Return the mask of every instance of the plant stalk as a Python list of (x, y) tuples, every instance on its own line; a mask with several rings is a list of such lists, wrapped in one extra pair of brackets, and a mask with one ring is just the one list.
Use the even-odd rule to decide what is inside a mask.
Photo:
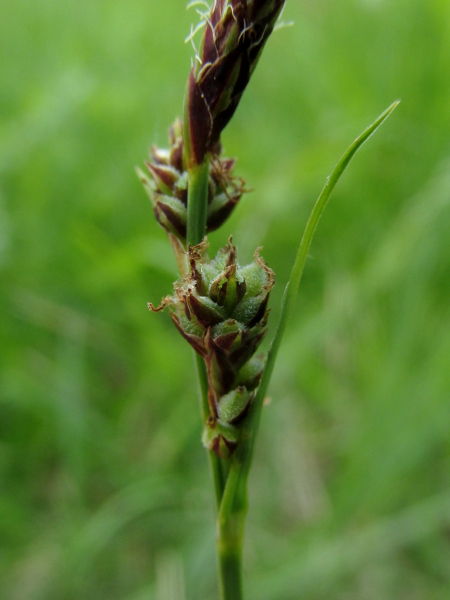
[[(220, 459), (214, 451), (208, 451), (209, 462), (214, 484), (217, 512), (217, 548), (219, 568), (220, 591), (222, 600), (242, 600), (242, 551), (246, 511), (222, 510), (222, 501), (228, 475), (224, 460)], [(203, 163), (188, 169), (188, 203), (187, 242), (192, 246), (203, 241), (206, 231), (206, 223), (209, 175), (209, 155)], [(196, 359), (197, 369), (201, 392), (201, 402), (202, 422), (205, 423), (210, 415), (208, 396), (209, 384), (205, 364), (203, 358), (197, 354)]]
[[(187, 243), (193, 246), (203, 241), (206, 231), (206, 223), (208, 192), (209, 172), (209, 156), (207, 155), (204, 162), (200, 165), (195, 165), (188, 169), (188, 206), (187, 229)], [(214, 485), (217, 511), (219, 508), (225, 486), (226, 475), (224, 466), (221, 460), (213, 451), (207, 451)], [(195, 356), (201, 395), (201, 404), (202, 424), (206, 422), (210, 414), (208, 399), (208, 392), (209, 384), (205, 365), (202, 357), (197, 354)]]
[(217, 544), (219, 565), (221, 600), (243, 600), (242, 565), (242, 555), (245, 526), (245, 521), (247, 514), (247, 493), (246, 486), (241, 486), (238, 491), (237, 487), (243, 479), (235, 476), (241, 471), (230, 468), (218, 518), (218, 537)]
[(201, 165), (195, 165), (188, 168), (188, 196), (187, 219), (187, 242), (192, 246), (196, 245), (202, 242), (205, 236), (206, 232), (207, 204), (208, 197), (209, 169), (210, 158), (207, 154), (204, 161)]
[(241, 540), (238, 540), (238, 544), (224, 544), (224, 537), (228, 537), (228, 531), (231, 527), (227, 521), (224, 525), (224, 530), (220, 529), (218, 545), (219, 575), (221, 600), (243, 600), (242, 581), (242, 545)]
[[(226, 474), (223, 462), (215, 453), (215, 452), (207, 450), (209, 461), (210, 469), (213, 481), (216, 501), (216, 509), (219, 510), (225, 487), (226, 479)], [(199, 379), (201, 395), (201, 403), (202, 423), (205, 424), (210, 414), (208, 399), (208, 381), (205, 364), (203, 359), (200, 355), (195, 354), (198, 378)]]

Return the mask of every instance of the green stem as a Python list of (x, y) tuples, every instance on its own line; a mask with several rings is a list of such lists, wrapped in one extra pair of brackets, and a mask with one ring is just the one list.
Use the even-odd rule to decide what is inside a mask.
[[(202, 164), (188, 169), (188, 209), (187, 232), (187, 242), (192, 246), (203, 241), (206, 231), (206, 222), (209, 176), (209, 155)], [(226, 477), (224, 465), (214, 452), (208, 451), (210, 467), (214, 484), (216, 504), (218, 510), (224, 492)], [(196, 364), (201, 393), (201, 405), (202, 423), (205, 424), (210, 415), (208, 399), (208, 391), (209, 385), (204, 360), (196, 353)]]
[(221, 600), (243, 600), (242, 583), (242, 544), (232, 545), (225, 545), (223, 541), (223, 537), (228, 537), (227, 533), (230, 528), (230, 522), (224, 523), (224, 531), (220, 530), (221, 533), (218, 544), (219, 573), (220, 577), (220, 584)]
[(208, 198), (209, 172), (209, 155), (206, 155), (204, 162), (200, 165), (195, 165), (188, 169), (188, 197), (187, 220), (187, 241), (192, 246), (198, 244), (203, 241), (206, 233), (207, 202)]
[[(225, 487), (226, 479), (226, 475), (223, 463), (213, 451), (207, 451), (209, 458), (210, 469), (214, 485), (216, 504), (217, 509), (219, 509)], [(201, 395), (201, 403), (202, 423), (206, 423), (210, 415), (210, 412), (208, 400), (208, 387), (209, 387), (206, 369), (204, 361), (202, 357), (196, 353), (195, 356), (197, 368), (197, 372), (200, 385)]]
[[(213, 451), (207, 451), (214, 484), (216, 501), (218, 512), (218, 528), (217, 551), (218, 555), (220, 588), (222, 600), (242, 600), (242, 548), (246, 510), (240, 513), (220, 510), (227, 479), (227, 468), (224, 460), (220, 459)], [(206, 222), (209, 175), (209, 155), (202, 164), (188, 169), (188, 205), (187, 242), (192, 245), (200, 243), (204, 238), (206, 231)], [(202, 401), (202, 419), (205, 424), (210, 415), (208, 396), (209, 384), (204, 360), (200, 356), (196, 355), (197, 368), (201, 391)]]
[[(218, 517), (218, 538), (217, 542), (220, 580), (221, 584), (221, 600), (243, 600), (242, 571), (242, 553), (244, 537), (245, 523), (247, 512), (247, 502), (246, 487), (238, 492), (239, 478), (235, 476), (239, 471), (230, 469)], [(238, 446), (236, 452), (240, 451)]]

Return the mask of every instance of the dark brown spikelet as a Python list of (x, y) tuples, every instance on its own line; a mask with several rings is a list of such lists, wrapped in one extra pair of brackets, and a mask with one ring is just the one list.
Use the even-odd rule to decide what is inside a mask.
[(215, 0), (209, 16), (206, 21), (199, 53), (189, 76), (185, 104), (185, 136), (188, 146), (187, 158), (190, 162), (189, 166), (202, 163), (207, 152), (213, 152), (215, 147), (219, 143), (221, 133), (233, 115), (255, 68), (263, 48), (274, 27), (286, 0)]

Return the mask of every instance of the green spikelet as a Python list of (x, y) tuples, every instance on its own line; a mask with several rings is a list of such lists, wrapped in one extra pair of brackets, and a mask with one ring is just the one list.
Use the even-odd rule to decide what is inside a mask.
[[(151, 201), (157, 221), (167, 232), (174, 235), (184, 242), (186, 238), (187, 218), (188, 176), (184, 159), (184, 147), (181, 121), (177, 120), (171, 128), (169, 134), (170, 149), (151, 148), (150, 159), (146, 164), (148, 174), (138, 168), (137, 173)], [(244, 191), (244, 181), (233, 176), (232, 173), (236, 160), (219, 157), (220, 148), (219, 144), (210, 160), (209, 174), (207, 220), (207, 232), (213, 231), (222, 225), (229, 216), (239, 201)]]
[(206, 256), (206, 241), (188, 250), (190, 273), (175, 285), (175, 295), (164, 299), (158, 309), (149, 304), (150, 310), (157, 311), (168, 305), (172, 306), (171, 318), (182, 335), (205, 360), (209, 384), (209, 398), (211, 417), (205, 427), (204, 443), (219, 454), (224, 455), (225, 445), (229, 454), (237, 442), (236, 435), (236, 426), (248, 410), (259, 382), (264, 365), (263, 357), (254, 355), (265, 334), (268, 315), (267, 306), (270, 292), (274, 284), (274, 275), (256, 252), (252, 263), (242, 267), (238, 264), (236, 249), (230, 238), (228, 244), (217, 253), (215, 259), (209, 260)]

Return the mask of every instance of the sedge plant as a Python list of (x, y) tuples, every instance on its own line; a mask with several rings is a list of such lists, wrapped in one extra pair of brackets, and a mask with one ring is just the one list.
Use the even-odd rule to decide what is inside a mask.
[(376, 119), (349, 147), (333, 170), (315, 204), (305, 228), (282, 300), (281, 315), (267, 355), (256, 353), (267, 330), (269, 296), (275, 281), (274, 274), (261, 257), (258, 248), (251, 264), (241, 265), (230, 232), (226, 233), (228, 240), (213, 259), (208, 256), (207, 234), (223, 226), (245, 192), (245, 181), (234, 175), (235, 160), (222, 156), (221, 134), (233, 115), (257, 64), (263, 48), (278, 22), (286, 0), (214, 0), (212, 7), (203, 2), (192, 2), (201, 18), (201, 41), (194, 57), (185, 90), (182, 120), (176, 120), (170, 129), (168, 150), (152, 147), (146, 173), (138, 169), (139, 176), (150, 198), (157, 221), (166, 231), (177, 261), (180, 277), (174, 285), (174, 293), (164, 298), (158, 308), (149, 303), (150, 310), (156, 312), (168, 307), (173, 324), (194, 350), (201, 396), (202, 441), (208, 456), (214, 485), (217, 521), (217, 550), (219, 570), (220, 596), (222, 600), (239, 600), (243, 599), (242, 552), (247, 508), (247, 484), (264, 401), (284, 331), (292, 310), (311, 243), (320, 218), (340, 177), (357, 151), (398, 105), (396, 101)]

